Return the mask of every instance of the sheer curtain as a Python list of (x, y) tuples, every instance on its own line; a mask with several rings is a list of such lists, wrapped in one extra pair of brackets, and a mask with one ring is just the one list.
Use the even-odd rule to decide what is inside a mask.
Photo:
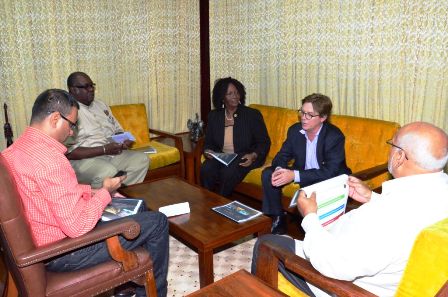
[[(172, 132), (187, 131), (186, 123), (200, 108), (199, 43), (199, 4), (193, 0), (174, 1), (156, 0), (131, 0), (127, 1), (105, 0), (88, 1), (84, 0), (67, 0), (63, 1), (43, 0), (36, 1), (22, 0), (2, 0), (0, 4), (0, 86), (1, 90), (0, 103), (6, 102), (9, 107), (9, 118), (14, 130), (14, 138), (20, 135), (29, 122), (32, 104), (39, 93), (48, 88), (59, 88), (66, 89), (66, 78), (72, 71), (85, 71), (97, 85), (96, 98), (111, 104), (134, 103), (146, 103), (151, 127)], [(0, 149), (4, 148), (6, 142), (1, 132)], [(2, 115), (0, 122), (3, 126), (4, 120)]]
[(247, 87), (248, 103), (258, 103), (296, 108), (300, 105), (300, 99), (313, 92), (320, 92), (332, 97), (335, 113), (395, 121), (403, 124), (420, 120), (430, 122), (448, 131), (448, 2), (435, 0), (423, 1), (361, 1), (357, 0), (323, 1), (230, 0), (224, 1), (217, 0), (210, 3), (210, 30), (211, 82), (220, 77), (229, 76), (237, 78)]

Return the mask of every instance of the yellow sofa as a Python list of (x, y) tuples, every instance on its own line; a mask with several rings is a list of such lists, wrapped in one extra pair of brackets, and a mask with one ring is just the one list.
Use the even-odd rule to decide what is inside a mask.
[[(387, 172), (387, 160), (389, 148), (385, 141), (390, 139), (400, 126), (394, 122), (342, 115), (331, 115), (331, 122), (342, 130), (346, 139), (345, 147), (347, 164), (355, 175), (366, 181), (372, 189), (380, 187), (382, 182), (390, 178)], [(262, 167), (250, 171), (244, 180), (235, 188), (235, 192), (261, 200), (262, 198), (261, 177), (261, 173), (264, 168), (270, 166), (272, 161), (276, 154), (280, 149), (287, 135), (288, 128), (299, 120), (297, 111), (292, 109), (256, 104), (251, 104), (250, 107), (257, 109), (262, 113), (271, 141), (271, 147), (265, 163)], [(299, 186), (298, 184), (291, 183), (283, 188), (283, 205), (286, 210), (290, 199)], [(294, 212), (294, 209), (289, 210)]]
[[(158, 151), (154, 154), (147, 154), (150, 160), (150, 165), (145, 180), (154, 179), (172, 175), (178, 175), (183, 177), (185, 171), (184, 167), (183, 148), (182, 139), (178, 136), (162, 131), (149, 128), (145, 104), (126, 104), (124, 105), (116, 105), (110, 106), (112, 112), (114, 116), (122, 126), (124, 130), (132, 133), (136, 139), (132, 149), (142, 151), (146, 151), (150, 145)], [(150, 140), (150, 133), (158, 136), (157, 140)], [(164, 142), (168, 142), (174, 146), (160, 142), (158, 138), (162, 138)]]
[[(448, 217), (422, 230), (416, 239), (407, 264), (397, 290), (394, 296), (401, 297), (420, 296), (418, 297), (448, 296)], [(285, 263), (286, 267), (297, 273), (317, 286), (339, 296), (377, 296), (349, 282), (332, 279), (324, 276), (314, 269), (309, 262), (295, 255), (272, 244), (269, 244), (263, 248), (262, 259), (259, 260), (257, 267), (262, 267), (261, 271), (257, 271), (257, 275), (271, 286), (278, 289), (289, 296), (307, 296), (286, 280), (283, 275), (277, 272), (278, 260)]]

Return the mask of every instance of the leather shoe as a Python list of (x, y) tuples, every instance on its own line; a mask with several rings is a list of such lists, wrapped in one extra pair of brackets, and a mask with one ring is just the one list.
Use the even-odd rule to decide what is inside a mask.
[(271, 215), (272, 219), (271, 233), (274, 234), (282, 235), (287, 233), (287, 229), (286, 216), (285, 214), (277, 216), (272, 216)]
[(130, 297), (135, 296), (135, 285), (131, 282), (129, 282), (124, 284), (119, 286), (120, 287), (115, 288), (113, 297)]

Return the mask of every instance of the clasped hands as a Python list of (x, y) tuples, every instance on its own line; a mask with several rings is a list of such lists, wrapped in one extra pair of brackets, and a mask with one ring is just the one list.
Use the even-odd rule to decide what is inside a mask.
[[(353, 199), (359, 202), (364, 203), (368, 202), (371, 198), (372, 192), (367, 185), (357, 178), (350, 175), (348, 180), (349, 192), (349, 196)], [(317, 211), (316, 193), (314, 191), (308, 199), (304, 191), (300, 191), (299, 196), (297, 202), (297, 207), (303, 218), (310, 213), (316, 213)]]
[(112, 142), (105, 145), (104, 144), (105, 154), (108, 155), (116, 155), (121, 154), (123, 150), (126, 150), (130, 148), (133, 142), (130, 140), (126, 140), (122, 143), (120, 143)]

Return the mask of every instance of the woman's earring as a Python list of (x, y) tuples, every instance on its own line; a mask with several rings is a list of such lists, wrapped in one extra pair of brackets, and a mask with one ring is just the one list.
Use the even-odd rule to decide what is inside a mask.
[(239, 104), (241, 104), (241, 101), (239, 99)]
[(223, 102), (222, 104), (222, 108), (226, 107), (225, 106)]

